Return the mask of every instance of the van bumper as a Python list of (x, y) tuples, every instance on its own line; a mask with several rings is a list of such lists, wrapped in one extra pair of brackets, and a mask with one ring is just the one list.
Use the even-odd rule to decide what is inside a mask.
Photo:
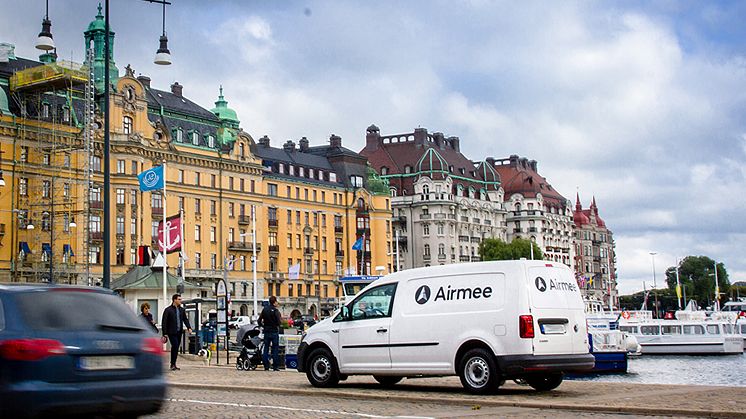
[(595, 363), (593, 355), (589, 354), (579, 354), (575, 355), (520, 355), (497, 357), (498, 365), (503, 374), (510, 376), (524, 375), (529, 374), (547, 372), (578, 372), (591, 370)]
[(308, 344), (305, 342), (301, 342), (301, 343), (298, 348), (297, 353), (297, 371), (301, 372), (305, 372), (305, 352), (306, 352), (308, 348)]

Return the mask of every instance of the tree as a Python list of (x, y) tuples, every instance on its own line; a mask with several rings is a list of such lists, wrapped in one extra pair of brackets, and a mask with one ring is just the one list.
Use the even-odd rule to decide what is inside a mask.
[[(688, 300), (693, 299), (701, 306), (712, 306), (715, 292), (715, 277), (714, 275), (716, 262), (707, 256), (687, 256), (679, 262), (678, 266), (680, 283), (685, 287), (685, 292)], [(721, 305), (728, 300), (730, 287), (727, 271), (723, 263), (717, 263), (717, 279), (721, 296), (720, 301)], [(667, 284), (670, 289), (675, 291), (676, 287), (676, 267), (669, 267), (665, 272)]]
[(516, 238), (512, 242), (507, 243), (499, 239), (484, 239), (480, 244), (479, 249), (479, 253), (483, 261), (503, 260), (517, 260), (521, 258), (531, 259), (531, 248), (533, 245), (533, 260), (543, 260), (543, 255), (538, 245), (526, 239)]

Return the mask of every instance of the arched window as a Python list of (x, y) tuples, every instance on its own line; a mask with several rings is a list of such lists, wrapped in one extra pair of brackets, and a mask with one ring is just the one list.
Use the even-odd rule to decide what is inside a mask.
[(429, 194), (429, 185), (423, 185), (423, 194)]
[(385, 166), (381, 168), (381, 175), (388, 175), (389, 171), (388, 167), (385, 167)]
[(392, 197), (396, 197), (397, 196), (397, 192), (395, 188), (390, 188), (390, 194)]
[(430, 246), (429, 244), (425, 244), (424, 247), (424, 256), (430, 256)]
[(521, 211), (521, 204), (517, 202), (515, 205), (515, 211)]
[(363, 209), (365, 208), (365, 202), (363, 198), (358, 198), (357, 205), (358, 203), (358, 208)]
[(132, 118), (128, 116), (124, 116), (123, 119), (123, 133), (126, 134), (131, 134), (133, 129), (133, 122)]
[(405, 174), (413, 173), (412, 172), (412, 167), (409, 165), (405, 165), (404, 170)]
[(442, 256), (445, 256), (445, 245), (443, 244), (439, 244), (438, 254)]

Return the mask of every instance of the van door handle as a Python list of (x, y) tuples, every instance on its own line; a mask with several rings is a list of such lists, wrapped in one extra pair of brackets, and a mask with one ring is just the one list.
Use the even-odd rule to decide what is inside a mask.
[(332, 329), (331, 332), (334, 333), (338, 333), (339, 331), (339, 329)]
[(377, 331), (377, 333), (386, 333), (387, 331), (387, 329), (385, 328), (379, 328)]

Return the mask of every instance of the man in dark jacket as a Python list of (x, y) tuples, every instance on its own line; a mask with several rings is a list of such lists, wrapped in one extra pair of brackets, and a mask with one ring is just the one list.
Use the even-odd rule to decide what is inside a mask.
[(270, 296), (269, 301), (269, 305), (264, 308), (258, 320), (259, 326), (263, 328), (264, 334), (264, 340), (263, 359), (264, 369), (268, 371), (270, 367), (269, 362), (269, 346), (272, 344), (273, 371), (280, 371), (279, 346), (279, 331), (281, 323), (281, 315), (277, 307), (278, 304), (276, 296)]
[(164, 310), (161, 323), (163, 336), (168, 338), (171, 344), (171, 349), (170, 370), (180, 370), (176, 365), (177, 357), (184, 325), (186, 325), (188, 333), (191, 333), (191, 326), (187, 317), (185, 309), (181, 305), (182, 298), (180, 294), (174, 294), (172, 297), (172, 304)]

